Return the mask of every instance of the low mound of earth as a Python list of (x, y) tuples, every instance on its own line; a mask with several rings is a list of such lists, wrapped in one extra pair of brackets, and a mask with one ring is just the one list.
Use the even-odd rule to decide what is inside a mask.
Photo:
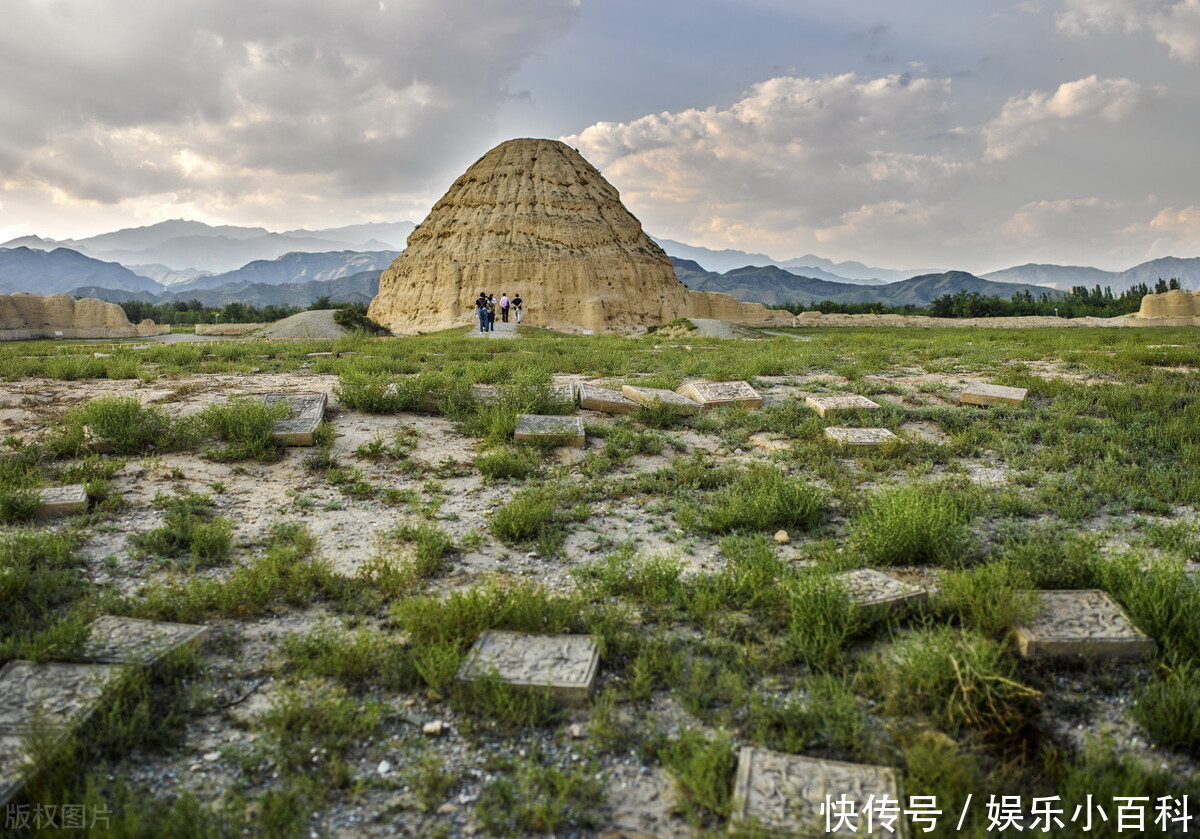
[[(759, 339), (763, 337), (760, 333), (730, 321), (708, 318), (689, 318), (666, 325), (653, 331), (656, 336), (677, 338), (694, 337), (733, 339), (740, 338)], [(684, 325), (683, 321), (692, 326)]]
[(335, 322), (336, 309), (302, 312), (269, 325), (252, 336), (259, 339), (292, 340), (335, 340), (348, 334), (351, 331)]

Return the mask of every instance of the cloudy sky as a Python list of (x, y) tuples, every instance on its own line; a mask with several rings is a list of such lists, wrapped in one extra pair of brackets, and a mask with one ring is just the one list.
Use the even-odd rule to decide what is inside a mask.
[(950, 4), (925, 0), (32, 0), (5, 0), (0, 35), (0, 242), (25, 233), (74, 238), (175, 217), (284, 229), (421, 218), (460, 172), (500, 140), (523, 136), (561, 137), (599, 167), (651, 233), (693, 244), (764, 252), (782, 259), (809, 253), (896, 268), (951, 267), (980, 272), (1030, 261), (1122, 268), (1159, 255), (1200, 256), (1200, 0), (979, 0)]

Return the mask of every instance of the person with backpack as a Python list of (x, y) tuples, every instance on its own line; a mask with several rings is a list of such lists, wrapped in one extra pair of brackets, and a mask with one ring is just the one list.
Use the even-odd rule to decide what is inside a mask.
[(509, 321), (509, 316), (510, 300), (505, 293), (502, 293), (499, 303), (502, 321), (506, 323)]
[(487, 331), (487, 296), (481, 291), (479, 295), (475, 301), (476, 311), (479, 324), (479, 331), (483, 332)]
[(489, 294), (486, 300), (486, 321), (487, 327), (485, 331), (489, 332), (494, 331), (494, 326), (496, 311), (496, 303), (493, 295)]
[(523, 301), (518, 292), (510, 301), (510, 305), (515, 312), (515, 320), (517, 324), (521, 323), (522, 317), (522, 309)]

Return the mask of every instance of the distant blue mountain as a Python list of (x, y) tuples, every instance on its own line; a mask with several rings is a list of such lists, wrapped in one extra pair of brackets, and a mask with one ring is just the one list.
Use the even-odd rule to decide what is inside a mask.
[(43, 295), (69, 292), (82, 285), (100, 285), (125, 291), (159, 293), (165, 288), (158, 282), (138, 275), (121, 265), (94, 259), (67, 248), (57, 248), (48, 251), (21, 247), (0, 248), (0, 289), (3, 293), (26, 292)]

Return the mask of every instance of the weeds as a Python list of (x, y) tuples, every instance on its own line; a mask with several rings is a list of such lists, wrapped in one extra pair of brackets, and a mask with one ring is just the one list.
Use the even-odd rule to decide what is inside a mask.
[(189, 568), (203, 568), (224, 562), (229, 556), (232, 541), (233, 523), (228, 519), (215, 516), (215, 509), (211, 496), (196, 494), (174, 497), (156, 496), (154, 504), (164, 511), (164, 526), (129, 537), (133, 551), (140, 556), (157, 556), (165, 558), (176, 558), (187, 554), (190, 559)]
[(269, 406), (252, 397), (234, 397), (222, 404), (211, 405), (199, 415), (209, 433), (226, 444), (222, 447), (208, 451), (208, 457), (220, 461), (257, 460), (267, 462), (278, 460), (282, 452), (282, 447), (272, 439), (272, 430), (276, 422), (288, 416), (290, 408), (282, 402)]
[(948, 485), (906, 486), (878, 491), (869, 498), (851, 523), (849, 539), (871, 564), (884, 566), (929, 564), (949, 565), (963, 561), (969, 545), (969, 512), (960, 494)]

